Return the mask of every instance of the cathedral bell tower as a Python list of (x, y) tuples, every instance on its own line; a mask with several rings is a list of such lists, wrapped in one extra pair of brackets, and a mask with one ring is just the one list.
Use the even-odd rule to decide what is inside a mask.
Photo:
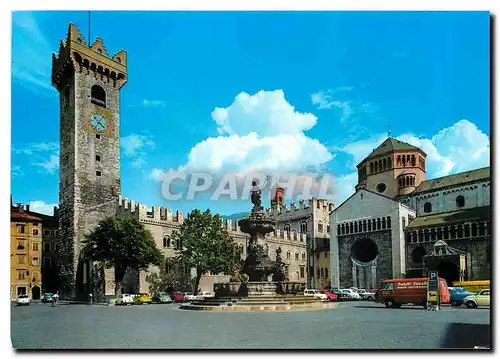
[(120, 90), (127, 80), (126, 63), (126, 52), (122, 50), (109, 57), (100, 37), (96, 39), (92, 45), (88, 44), (74, 24), (70, 24), (66, 40), (61, 40), (58, 53), (53, 53), (52, 64), (52, 84), (58, 90), (60, 97), (60, 141), (59, 214), (61, 295), (67, 298), (83, 297), (92, 291), (89, 266), (84, 261), (81, 253), (84, 237), (104, 217), (116, 214), (116, 208), (120, 191), (120, 143), (119, 130)]
[(415, 190), (426, 177), (426, 154), (419, 148), (393, 138), (389, 137), (368, 156), (357, 165), (358, 171), (358, 183), (355, 190), (366, 189), (378, 193), (387, 197), (393, 198), (411, 193)]

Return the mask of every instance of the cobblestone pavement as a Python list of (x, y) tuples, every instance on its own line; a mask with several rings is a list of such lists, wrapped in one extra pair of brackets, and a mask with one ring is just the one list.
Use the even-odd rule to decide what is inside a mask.
[(335, 309), (314, 311), (278, 312), (202, 312), (180, 310), (176, 304), (117, 307), (78, 305), (62, 305), (54, 308), (49, 304), (34, 303), (26, 307), (12, 306), (11, 321), (11, 336), (13, 347), (20, 349), (111, 349), (174, 348), (185, 349), (194, 348), (269, 349), (317, 348), (326, 349), (432, 349), (483, 346), (490, 347), (490, 309), (445, 308), (438, 312), (428, 312), (420, 307), (404, 306), (400, 309), (387, 309), (383, 305), (369, 302), (348, 302)]

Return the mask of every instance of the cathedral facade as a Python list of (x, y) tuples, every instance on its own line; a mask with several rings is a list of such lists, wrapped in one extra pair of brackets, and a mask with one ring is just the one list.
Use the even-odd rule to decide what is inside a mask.
[(451, 284), (455, 281), (489, 279), (491, 275), (490, 174), (489, 167), (434, 179), (426, 180), (426, 154), (419, 148), (389, 137), (358, 165), (358, 182), (355, 193), (331, 213), (330, 223), (334, 229), (331, 233), (331, 251), (332, 287), (353, 287), (376, 288), (381, 281), (387, 279), (425, 276), (429, 270), (435, 270)]

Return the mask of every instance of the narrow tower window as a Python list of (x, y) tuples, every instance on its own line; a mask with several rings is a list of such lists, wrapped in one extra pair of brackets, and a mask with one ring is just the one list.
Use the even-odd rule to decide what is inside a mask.
[(456, 198), (456, 204), (457, 208), (461, 208), (465, 206), (465, 200), (464, 196), (461, 195)]
[(426, 202), (424, 205), (424, 212), (426, 213), (430, 213), (432, 210), (432, 206), (430, 202)]

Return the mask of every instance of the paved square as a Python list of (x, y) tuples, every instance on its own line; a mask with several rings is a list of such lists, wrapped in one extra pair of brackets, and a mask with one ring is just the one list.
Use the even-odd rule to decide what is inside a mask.
[(14, 348), (25, 349), (104, 349), (181, 348), (286, 349), (298, 348), (337, 349), (430, 349), (483, 346), (490, 346), (489, 328), (490, 320), (490, 309), (445, 308), (439, 312), (428, 312), (420, 307), (403, 307), (399, 309), (388, 309), (380, 304), (365, 302), (348, 302), (335, 309), (329, 310), (286, 312), (197, 312), (180, 310), (177, 305), (149, 305), (125, 307), (115, 307), (76, 305), (62, 305), (56, 308), (46, 304), (34, 303), (28, 307), (12, 307), (11, 337)]

